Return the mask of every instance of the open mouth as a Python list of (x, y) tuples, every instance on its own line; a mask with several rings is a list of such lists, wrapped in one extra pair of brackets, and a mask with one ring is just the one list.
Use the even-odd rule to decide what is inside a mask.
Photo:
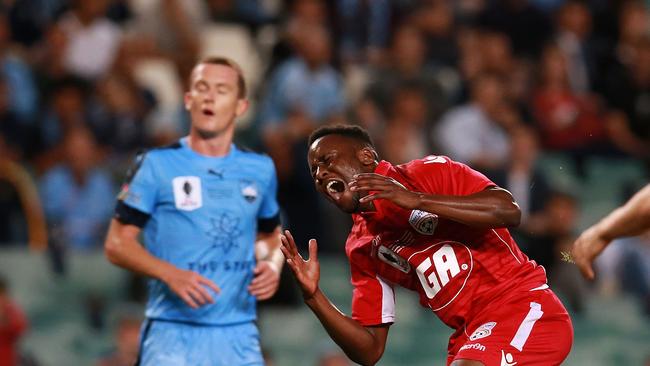
[(213, 111), (209, 109), (203, 109), (202, 112), (204, 116), (208, 116), (211, 117), (215, 115), (214, 111)]
[(330, 197), (337, 202), (341, 198), (342, 194), (346, 191), (345, 182), (339, 179), (332, 179), (327, 182), (325, 187), (328, 195)]

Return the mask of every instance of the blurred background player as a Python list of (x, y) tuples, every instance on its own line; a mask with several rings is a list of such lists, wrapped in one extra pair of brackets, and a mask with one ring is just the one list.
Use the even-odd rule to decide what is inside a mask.
[[(279, 251), (279, 208), (276, 201), (276, 176), (271, 158), (242, 150), (232, 143), (236, 120), (247, 110), (246, 88), (242, 71), (236, 63), (226, 58), (212, 57), (198, 62), (191, 73), (189, 89), (184, 96), (185, 107), (191, 116), (190, 134), (171, 146), (155, 149), (139, 156), (122, 190), (105, 243), (106, 256), (115, 264), (151, 277), (145, 323), (143, 327), (139, 365), (263, 365), (256, 320), (256, 301), (270, 298), (277, 291), (283, 255)], [(144, 235), (144, 247), (137, 240), (141, 231)]]
[(363, 364), (375, 364), (383, 356), (389, 328), (395, 320), (395, 285), (418, 292), (422, 306), (428, 307), (447, 325), (455, 330), (449, 341), (447, 365), (459, 366), (506, 365), (541, 363), (558, 366), (568, 356), (573, 340), (573, 328), (567, 311), (549, 287), (544, 269), (526, 257), (506, 230), (519, 224), (521, 214), (510, 193), (498, 187), (483, 175), (462, 164), (441, 156), (430, 156), (397, 166), (381, 161), (367, 132), (357, 126), (329, 126), (318, 129), (311, 135), (308, 161), (316, 189), (341, 210), (352, 214), (354, 223), (345, 247), (350, 262), (353, 290), (352, 317), (345, 316), (334, 306), (319, 288), (320, 271), (315, 240), (309, 242), (309, 261), (304, 261), (297, 251), (294, 240), (287, 230), (282, 249), (302, 289), (305, 301), (331, 336), (353, 361)]

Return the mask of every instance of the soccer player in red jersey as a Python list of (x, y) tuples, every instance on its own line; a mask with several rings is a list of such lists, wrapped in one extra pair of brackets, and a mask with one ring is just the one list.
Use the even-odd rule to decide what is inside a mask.
[(365, 365), (375, 364), (383, 354), (390, 325), (395, 321), (393, 286), (402, 286), (418, 293), (422, 305), (430, 308), (446, 324), (455, 330), (449, 341), (447, 363), (453, 366), (558, 365), (568, 356), (573, 338), (572, 324), (566, 309), (548, 287), (544, 269), (521, 252), (505, 227), (519, 225), (520, 212), (510, 193), (498, 187), (479, 172), (442, 156), (430, 156), (398, 166), (380, 160), (369, 137), (362, 128), (350, 126), (325, 126), (311, 135), (308, 160), (317, 190), (342, 210), (352, 214), (354, 223), (346, 244), (346, 253), (350, 261), (353, 287), (352, 317), (347, 317), (339, 311), (318, 288), (320, 273), (315, 239), (309, 242), (309, 260), (305, 261), (298, 252), (291, 234), (287, 230), (282, 238), (283, 252), (302, 290), (305, 301), (334, 340), (353, 361)]

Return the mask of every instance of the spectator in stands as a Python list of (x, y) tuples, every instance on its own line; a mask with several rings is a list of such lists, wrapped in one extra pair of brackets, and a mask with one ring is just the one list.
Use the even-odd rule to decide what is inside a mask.
[(377, 139), (378, 147), (385, 159), (396, 164), (402, 164), (429, 154), (433, 152), (429, 137), (428, 108), (425, 91), (416, 84), (404, 84), (395, 91), (384, 133)]
[(336, 21), (335, 29), (339, 29), (339, 50), (343, 63), (349, 63), (366, 62), (370, 64), (377, 64), (382, 61), (384, 52), (389, 38), (390, 30), (391, 8), (390, 1), (386, 0), (365, 1), (357, 0), (336, 0)]
[(28, 323), (27, 318), (19, 306), (10, 297), (8, 285), (5, 279), (0, 276), (0, 366), (14, 366), (19, 365), (19, 352), (18, 347), (19, 341), (27, 329)]
[(31, 70), (25, 61), (21, 58), (11, 42), (11, 34), (8, 17), (6, 13), (0, 11), (0, 73), (7, 84), (9, 103), (9, 110), (13, 112), (19, 119), (22, 123), (31, 124), (36, 116), (38, 105), (38, 95)]
[(413, 16), (413, 22), (422, 33), (427, 47), (427, 63), (437, 68), (444, 67), (454, 67), (456, 62), (458, 53), (455, 35), (455, 29), (453, 9), (450, 3), (443, 1), (435, 1), (422, 4), (420, 9), (414, 12)]
[(562, 5), (557, 14), (557, 25), (555, 41), (559, 50), (565, 58), (567, 72), (568, 86), (575, 94), (584, 94), (590, 90), (593, 84), (593, 80), (596, 75), (594, 52), (596, 51), (590, 38), (592, 23), (592, 19), (590, 11), (587, 5), (583, 2), (576, 0), (569, 0)]
[[(319, 232), (321, 226), (318, 211), (319, 197), (313, 189), (312, 179), (303, 153), (307, 148), (306, 143), (309, 135), (318, 125), (341, 121), (345, 108), (344, 92), (341, 76), (330, 64), (331, 54), (331, 44), (330, 37), (326, 30), (318, 26), (306, 26), (297, 37), (296, 56), (289, 59), (279, 66), (271, 77), (267, 90), (262, 100), (258, 118), (262, 128), (262, 137), (268, 152), (275, 162), (279, 182), (278, 199), (286, 214), (290, 225), (297, 230), (296, 235), (304, 239)], [(310, 210), (315, 216), (305, 218), (304, 209)]]
[(529, 235), (530, 244), (526, 252), (528, 256), (546, 269), (550, 286), (565, 298), (572, 309), (577, 312), (584, 310), (586, 289), (586, 285), (575, 266), (562, 260), (562, 253), (569, 253), (574, 240), (579, 211), (578, 200), (572, 195), (564, 192), (556, 191), (551, 193), (544, 206), (544, 210), (538, 218), (537, 227), (539, 231), (533, 235)]
[(616, 70), (609, 75), (605, 96), (611, 109), (607, 121), (607, 126), (613, 140), (617, 147), (635, 157), (645, 160), (650, 173), (650, 35), (642, 38), (635, 44), (633, 52), (627, 65)]
[(108, 0), (98, 0), (92, 1), (74, 0), (72, 9), (61, 17), (58, 24), (67, 38), (64, 60), (67, 71), (77, 76), (90, 80), (98, 79), (109, 69), (116, 55), (122, 32), (120, 28), (105, 17), (107, 8), (109, 4)]
[[(0, 133), (0, 244), (27, 244), (33, 249), (44, 249), (47, 244), (47, 231), (43, 212), (36, 187), (30, 175), (22, 165), (11, 158), (17, 156), (6, 143), (7, 136)], [(0, 128), (4, 122), (0, 120)]]
[(554, 45), (549, 45), (545, 49), (541, 59), (539, 84), (533, 95), (533, 112), (540, 131), (542, 135), (542, 142), (545, 149), (564, 151), (573, 151), (595, 149), (607, 143), (607, 138), (605, 128), (596, 99), (590, 94), (580, 94), (573, 91), (570, 84), (567, 60), (565, 55), (560, 48)]
[(522, 123), (518, 112), (505, 100), (503, 82), (502, 78), (495, 74), (485, 73), (474, 78), (471, 83), (471, 99), (469, 103), (452, 108), (444, 115), (436, 128), (432, 137), (441, 149), (441, 153), (448, 155), (453, 159), (466, 163), (479, 170), (488, 170), (503, 167), (507, 160), (508, 154), (508, 133)]
[(118, 320), (115, 333), (114, 344), (115, 348), (112, 353), (98, 361), (97, 366), (130, 366), (136, 363), (140, 346), (139, 337), (140, 339), (140, 328), (142, 321), (141, 317), (137, 316), (123, 316)]
[(521, 126), (512, 130), (509, 145), (509, 161), (503, 169), (489, 171), (488, 174), (492, 181), (511, 192), (521, 211), (521, 225), (512, 231), (522, 249), (526, 250), (530, 244), (529, 237), (541, 234), (545, 228), (545, 221), (544, 206), (551, 190), (549, 183), (542, 170), (536, 165), (540, 151), (538, 137), (532, 128), (525, 126)]
[(82, 127), (75, 127), (68, 132), (63, 141), (64, 157), (63, 162), (48, 171), (39, 181), (39, 189), (52, 239), (57, 247), (69, 248), (75, 250), (89, 250), (101, 248), (102, 238), (105, 232), (105, 228), (112, 214), (112, 205), (116, 191), (110, 178), (98, 164), (98, 148), (90, 131)]

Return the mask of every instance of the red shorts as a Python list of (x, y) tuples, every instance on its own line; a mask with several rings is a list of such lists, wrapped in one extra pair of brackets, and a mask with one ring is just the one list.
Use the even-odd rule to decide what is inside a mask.
[(564, 306), (550, 289), (545, 289), (526, 292), (514, 299), (493, 306), (489, 306), (477, 316), (463, 329), (458, 330), (451, 338), (449, 343), (447, 365), (451, 364), (454, 360), (463, 359), (481, 361), (485, 366), (542, 365), (546, 366), (559, 365), (568, 356), (573, 340), (573, 330), (571, 320)]

